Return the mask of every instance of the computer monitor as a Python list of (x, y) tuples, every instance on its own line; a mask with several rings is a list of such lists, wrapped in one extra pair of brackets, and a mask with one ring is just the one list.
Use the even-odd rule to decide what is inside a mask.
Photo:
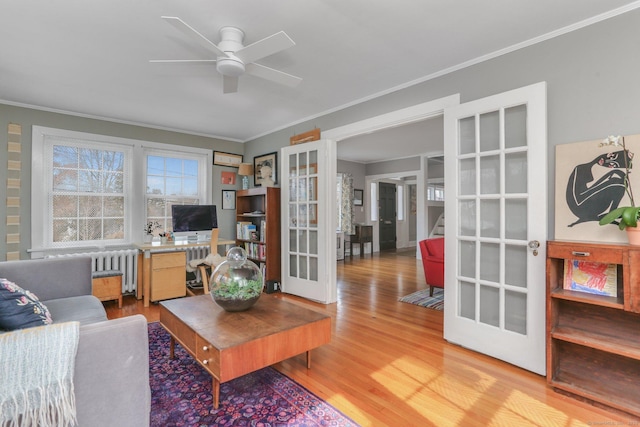
[(211, 230), (218, 227), (217, 220), (217, 211), (215, 205), (172, 205), (172, 223), (174, 235), (177, 240), (197, 240), (201, 241), (210, 240), (211, 236)]

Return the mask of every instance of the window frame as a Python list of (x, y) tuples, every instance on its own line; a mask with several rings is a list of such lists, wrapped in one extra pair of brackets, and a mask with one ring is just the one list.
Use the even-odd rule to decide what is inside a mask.
[[(213, 151), (200, 148), (102, 135), (38, 126), (32, 126), (32, 183), (44, 183), (44, 185), (32, 185), (31, 194), (31, 247), (32, 257), (43, 256), (45, 252), (86, 248), (103, 248), (113, 246), (129, 246), (137, 242), (142, 242), (145, 234), (143, 230), (147, 215), (146, 208), (146, 159), (148, 154), (168, 157), (191, 158), (198, 161), (198, 196), (202, 204), (210, 204), (212, 197), (212, 171)], [(129, 171), (129, 185), (125, 184), (125, 239), (103, 241), (73, 242), (67, 245), (52, 245), (52, 227), (50, 205), (47, 200), (51, 196), (52, 182), (52, 166), (47, 157), (47, 149), (53, 145), (52, 139), (59, 140), (64, 139), (87, 146), (93, 146), (102, 149), (115, 148), (128, 153), (125, 166)], [(145, 165), (136, 168), (135, 165)]]

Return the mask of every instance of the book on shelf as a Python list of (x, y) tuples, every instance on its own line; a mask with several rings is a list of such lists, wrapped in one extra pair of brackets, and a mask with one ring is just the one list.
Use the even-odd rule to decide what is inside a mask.
[(244, 244), (244, 248), (246, 253), (249, 258), (260, 260), (264, 260), (266, 258), (265, 245), (260, 243), (255, 242), (245, 241)]
[(266, 222), (264, 219), (260, 221), (259, 237), (260, 242), (265, 242), (266, 240)]
[(617, 297), (617, 265), (597, 262), (573, 260), (566, 259), (564, 263), (564, 274), (563, 289), (613, 297)]
[(245, 221), (238, 221), (236, 227), (237, 227), (236, 232), (237, 239), (242, 239), (240, 240), (246, 239), (243, 237), (243, 233), (245, 228), (244, 227), (249, 225), (253, 223)]

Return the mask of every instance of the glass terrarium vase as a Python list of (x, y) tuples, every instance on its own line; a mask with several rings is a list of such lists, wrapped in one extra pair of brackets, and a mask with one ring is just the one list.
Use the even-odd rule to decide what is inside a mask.
[(227, 259), (217, 266), (211, 276), (211, 287), (210, 294), (215, 303), (227, 311), (234, 312), (247, 310), (255, 304), (261, 295), (263, 286), (262, 275), (257, 265), (251, 261), (247, 259), (245, 250), (240, 247), (234, 247), (227, 252)]

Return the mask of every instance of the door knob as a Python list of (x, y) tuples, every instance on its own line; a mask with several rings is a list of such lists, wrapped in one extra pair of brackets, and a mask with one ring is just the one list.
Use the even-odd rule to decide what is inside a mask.
[(540, 246), (540, 242), (536, 240), (533, 240), (528, 242), (528, 247), (533, 250), (533, 255), (536, 256), (538, 255), (538, 249)]

